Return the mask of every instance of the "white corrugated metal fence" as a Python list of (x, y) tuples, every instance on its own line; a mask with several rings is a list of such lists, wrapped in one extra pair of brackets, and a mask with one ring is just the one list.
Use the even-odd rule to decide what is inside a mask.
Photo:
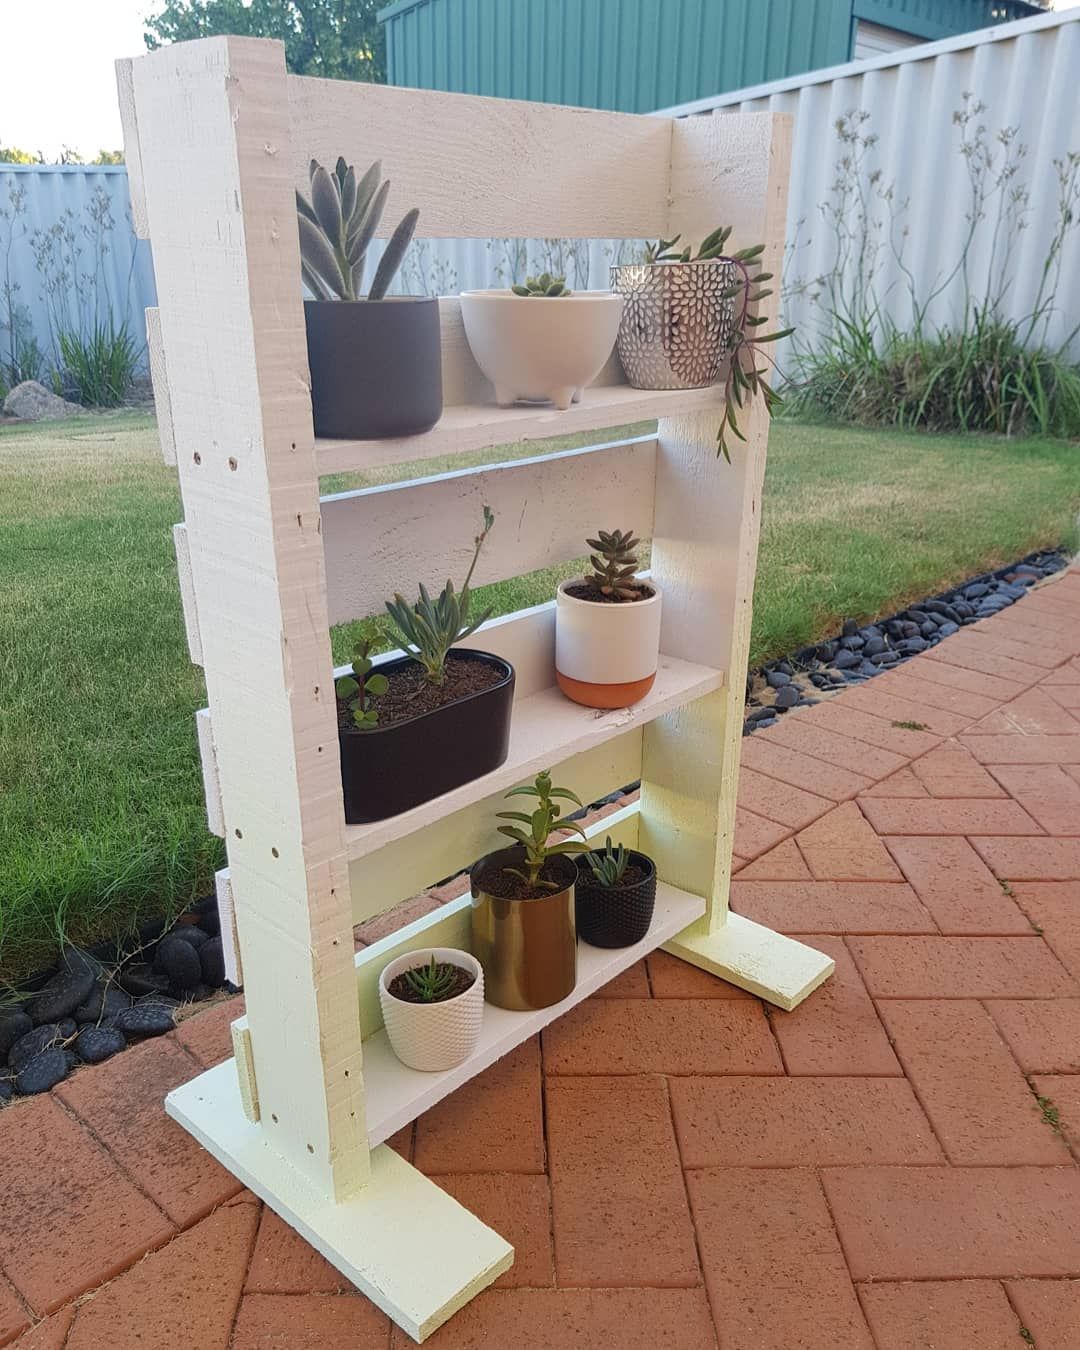
[[(668, 110), (673, 115), (713, 115), (770, 110), (794, 114), (794, 139), (784, 283), (786, 316), (808, 340), (821, 328), (820, 280), (837, 274), (838, 231), (834, 213), (839, 206), (848, 286), (858, 263), (859, 219), (867, 220), (864, 264), (872, 270), (876, 297), (899, 326), (908, 327), (912, 313), (909, 284), (922, 301), (940, 288), (925, 317), (931, 325), (955, 324), (963, 319), (965, 293), (976, 302), (985, 295), (988, 273), (994, 274), (991, 290), (1004, 289), (1004, 311), (1016, 319), (1029, 313), (1039, 289), (1046, 254), (1058, 215), (1058, 164), (1080, 151), (1080, 9), (1032, 18)], [(1047, 343), (1058, 346), (1080, 322), (1080, 215), (1061, 247), (1056, 309), (1044, 330)], [(986, 196), (975, 220), (968, 268), (951, 275), (973, 222), (972, 170), (988, 157)], [(864, 212), (853, 190), (845, 198), (837, 183), (857, 181), (867, 204)], [(839, 139), (837, 125), (856, 135), (863, 144)], [(968, 117), (966, 129), (953, 119), (956, 114)], [(962, 135), (974, 149), (962, 153)]]
[[(922, 300), (938, 292), (925, 313), (928, 324), (959, 323), (966, 303), (983, 298), (988, 272), (1003, 280), (1006, 311), (1017, 318), (1031, 311), (1058, 210), (1058, 164), (1080, 149), (1080, 9), (1032, 18), (668, 110), (667, 115), (714, 115), (765, 110), (793, 112), (795, 130), (784, 285), (786, 316), (810, 342), (822, 329), (821, 293), (829, 278), (848, 289), (860, 256), (878, 302), (903, 328), (911, 324), (911, 290)], [(113, 223), (106, 253), (94, 263), (99, 296), (142, 337), (142, 309), (155, 302), (150, 251), (131, 231), (125, 169), (0, 165), (0, 241), (0, 325), (6, 320), (2, 287), (9, 278), (43, 348), (50, 344), (49, 308), (58, 302), (36, 262), (35, 242), (66, 221), (82, 254), (73, 272), (90, 272), (92, 208), (106, 202)], [(505, 285), (535, 270), (565, 273), (572, 288), (607, 288), (609, 263), (633, 258), (638, 246), (630, 242), (547, 240), (425, 240), (414, 243), (394, 290), (442, 295), (470, 288)], [(1080, 321), (1080, 211), (1056, 263), (1058, 304), (1041, 336), (1057, 346)], [(954, 270), (973, 219), (970, 167), (989, 153), (985, 182), (990, 186), (974, 228), (967, 270)], [(11, 219), (12, 193), (23, 193), (19, 217)], [(965, 130), (953, 120), (965, 107), (970, 115)], [(0, 328), (0, 360), (8, 337)], [(962, 154), (962, 131), (973, 151)], [(855, 140), (841, 141), (838, 124)], [(1007, 165), (1008, 178), (993, 187)]]

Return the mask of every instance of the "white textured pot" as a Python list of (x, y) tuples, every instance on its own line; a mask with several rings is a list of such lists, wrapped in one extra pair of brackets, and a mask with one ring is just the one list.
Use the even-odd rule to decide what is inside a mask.
[(561, 583), (556, 594), (556, 674), (560, 689), (573, 701), (595, 708), (627, 707), (645, 697), (653, 685), (658, 665), (662, 593), (652, 581), (645, 582), (654, 592), (648, 599), (620, 604), (605, 604), (582, 600), (568, 594), (565, 587), (579, 583), (580, 579)]
[[(394, 1052), (403, 1063), (416, 1070), (435, 1072), (447, 1070), (463, 1062), (476, 1050), (484, 1011), (484, 980), (482, 966), (470, 953), (455, 949), (423, 948), (406, 954), (389, 962), (380, 973), (378, 989), (383, 1020)], [(427, 963), (433, 954), (437, 961), (452, 963), (475, 974), (474, 984), (452, 999), (428, 1004), (406, 1002), (390, 994), (389, 985), (397, 975)]]
[(548, 298), (520, 297), (507, 290), (464, 291), (460, 298), (462, 316), (468, 342), (478, 365), (494, 386), (498, 406), (508, 406), (516, 400), (550, 401), (563, 410), (580, 399), (583, 387), (596, 377), (612, 353), (618, 332), (624, 297), (604, 291), (575, 292), (569, 296)]

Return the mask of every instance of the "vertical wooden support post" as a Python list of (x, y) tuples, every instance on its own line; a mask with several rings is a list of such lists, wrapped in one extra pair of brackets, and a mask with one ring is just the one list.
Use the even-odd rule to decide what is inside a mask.
[(228, 38), (169, 47), (133, 63), (133, 90), (147, 219), (153, 243), (162, 335), (169, 358), (169, 391), (220, 784), (241, 957), (247, 983), (247, 1016), (264, 1140), (323, 1194), (339, 1200), (358, 1190), (370, 1176), (361, 1083), (361, 1053), (316, 475), (290, 159), (286, 78), (280, 45)]
[(119, 69), (128, 134), (137, 131), (157, 280), (193, 591), (210, 703), (231, 889), (246, 992), (247, 1017), (234, 1028), (237, 1055), (167, 1098), (166, 1109), (414, 1338), (420, 1341), (512, 1264), (513, 1247), (385, 1146), (369, 1151), (363, 1101), (361, 1043), (322, 546), (292, 180), (284, 51), (279, 43), (226, 38), (169, 47)]
[[(733, 439), (730, 466), (716, 455), (717, 412), (659, 421), (652, 571), (664, 593), (662, 650), (673, 656), (725, 669), (725, 687), (644, 728), (640, 845), (655, 858), (665, 879), (705, 897), (709, 907), (701, 922), (666, 948), (785, 1007), (794, 1006), (833, 971), (830, 959), (727, 913), (744, 698), (769, 420), (759, 400), (741, 419), (746, 443)], [(765, 113), (728, 118), (718, 115), (675, 120), (673, 128), (669, 234), (700, 240), (721, 222), (734, 225), (733, 248), (765, 242), (764, 271), (781, 273), (791, 135), (791, 117)]]

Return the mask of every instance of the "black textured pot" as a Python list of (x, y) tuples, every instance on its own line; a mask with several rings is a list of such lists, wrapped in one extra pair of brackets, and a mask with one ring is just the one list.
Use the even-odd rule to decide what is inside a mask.
[(428, 431), (442, 414), (441, 346), (438, 299), (422, 297), (402, 297), (371, 301), (304, 301), (314, 427), (317, 437), (362, 439), (404, 436)]
[(619, 948), (633, 945), (644, 938), (651, 924), (655, 901), (657, 878), (655, 864), (647, 855), (631, 850), (628, 861), (646, 873), (642, 880), (631, 886), (608, 887), (598, 883), (583, 854), (577, 858), (578, 875), (575, 887), (576, 903), (576, 923), (578, 936), (590, 945), (605, 948)]
[[(368, 730), (338, 729), (346, 823), (363, 824), (393, 816), (492, 771), (507, 758), (515, 676), (513, 667), (501, 658), (478, 650), (453, 648), (455, 658), (479, 662), (497, 669), (501, 677), (497, 683), (407, 721)], [(376, 666), (380, 673), (389, 674), (412, 663), (410, 656)]]

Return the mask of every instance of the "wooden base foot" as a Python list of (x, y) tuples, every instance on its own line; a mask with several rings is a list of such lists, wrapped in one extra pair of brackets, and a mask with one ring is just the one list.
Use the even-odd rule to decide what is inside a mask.
[(165, 1110), (414, 1339), (420, 1342), (512, 1264), (514, 1252), (508, 1243), (384, 1144), (371, 1151), (371, 1180), (355, 1196), (337, 1204), (317, 1192), (270, 1147), (263, 1126), (250, 1122), (243, 1113), (234, 1063), (230, 1059), (167, 1095)]
[(664, 945), (664, 950), (736, 985), (787, 1011), (791, 1010), (817, 988), (834, 972), (835, 962), (828, 956), (739, 915), (729, 912), (724, 926), (710, 933), (699, 924), (688, 928)]

